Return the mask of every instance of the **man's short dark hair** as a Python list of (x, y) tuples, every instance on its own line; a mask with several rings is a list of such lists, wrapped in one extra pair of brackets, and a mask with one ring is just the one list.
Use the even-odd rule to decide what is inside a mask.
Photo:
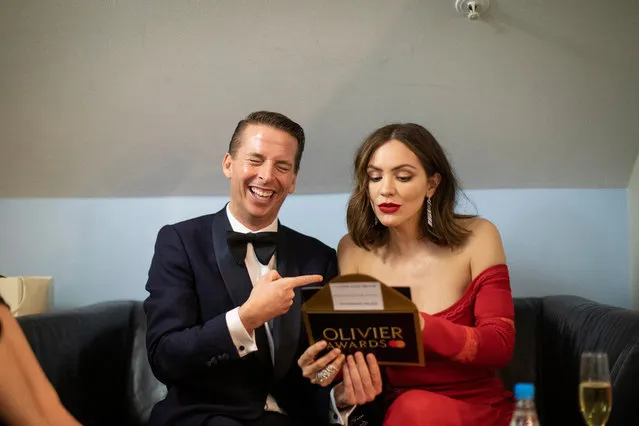
[(241, 142), (241, 134), (247, 126), (252, 124), (259, 125), (266, 125), (277, 129), (286, 132), (297, 140), (298, 146), (295, 158), (294, 170), (297, 173), (299, 169), (304, 148), (305, 140), (304, 130), (300, 125), (284, 115), (276, 112), (266, 111), (258, 111), (250, 113), (245, 119), (238, 122), (229, 144), (228, 152), (233, 158)]

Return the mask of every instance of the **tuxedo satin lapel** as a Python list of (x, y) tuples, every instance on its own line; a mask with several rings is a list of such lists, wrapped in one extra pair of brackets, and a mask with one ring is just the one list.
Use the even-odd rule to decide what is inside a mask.
[(236, 307), (242, 305), (248, 298), (252, 289), (251, 281), (245, 266), (237, 264), (230, 251), (226, 240), (227, 232), (232, 229), (224, 209), (215, 215), (213, 220), (212, 233), (216, 261), (225, 286)]
[[(245, 265), (238, 265), (228, 247), (227, 239), (227, 233), (231, 228), (225, 209), (214, 215), (212, 230), (214, 250), (217, 264), (225, 286), (235, 306), (241, 306), (249, 297), (253, 287)], [(255, 336), (258, 349), (255, 356), (265, 365), (272, 369), (273, 365), (271, 359), (269, 345), (263, 325), (255, 330)]]
[[(296, 354), (299, 338), (301, 315), (301, 291), (296, 287), (293, 303), (289, 311), (282, 316), (276, 317), (273, 321), (273, 336), (275, 347), (275, 359), (274, 372), (275, 380), (279, 380), (285, 375), (289, 368)], [(276, 256), (278, 273), (283, 277), (292, 277), (300, 275), (299, 267), (296, 254), (296, 249), (292, 244), (286, 228), (283, 228), (280, 223), (280, 230), (278, 234), (277, 252)]]

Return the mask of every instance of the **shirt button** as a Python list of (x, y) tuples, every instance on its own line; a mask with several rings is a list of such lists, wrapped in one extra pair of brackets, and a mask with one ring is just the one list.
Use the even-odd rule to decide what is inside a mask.
[(338, 418), (337, 414), (334, 413), (333, 416), (334, 419), (337, 419)]
[(246, 350), (245, 349), (245, 348), (242, 344), (240, 347), (239, 345), (239, 350), (242, 351)]

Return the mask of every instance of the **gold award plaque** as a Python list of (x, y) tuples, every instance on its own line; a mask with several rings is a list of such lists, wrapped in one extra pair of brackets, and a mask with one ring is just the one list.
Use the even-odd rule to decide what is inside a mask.
[(424, 358), (422, 336), (418, 309), (410, 299), (391, 287), (387, 286), (371, 276), (359, 274), (351, 274), (338, 276), (315, 292), (302, 306), (303, 321), (311, 345), (320, 340), (325, 340), (328, 344), (327, 350), (339, 347), (345, 355), (360, 351), (365, 354), (373, 353), (380, 365), (424, 366)]

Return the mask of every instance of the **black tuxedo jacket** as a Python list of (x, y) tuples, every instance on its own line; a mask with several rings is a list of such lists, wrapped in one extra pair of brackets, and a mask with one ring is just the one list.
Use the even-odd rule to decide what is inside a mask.
[[(263, 414), (266, 394), (272, 394), (282, 409), (301, 424), (328, 424), (329, 390), (312, 384), (302, 376), (296, 361), (309, 344), (301, 319), (301, 295), (298, 287), (290, 312), (273, 320), (273, 336), (275, 348), (275, 361), (273, 365), (263, 325), (256, 330), (257, 351), (240, 358), (230, 336), (225, 317), (226, 312), (244, 303), (250, 295), (252, 285), (245, 266), (235, 262), (227, 246), (226, 235), (231, 228), (224, 208), (217, 213), (162, 227), (158, 233), (146, 287), (149, 295), (144, 304), (147, 320), (147, 346), (150, 365), (157, 378), (168, 386), (168, 395), (156, 405), (151, 413), (150, 426), (168, 425), (199, 426), (209, 418), (219, 415), (244, 420), (257, 419)], [(316, 239), (306, 236), (279, 224), (276, 256), (278, 272), (284, 277), (321, 273), (325, 283), (337, 275), (336, 251)]]

